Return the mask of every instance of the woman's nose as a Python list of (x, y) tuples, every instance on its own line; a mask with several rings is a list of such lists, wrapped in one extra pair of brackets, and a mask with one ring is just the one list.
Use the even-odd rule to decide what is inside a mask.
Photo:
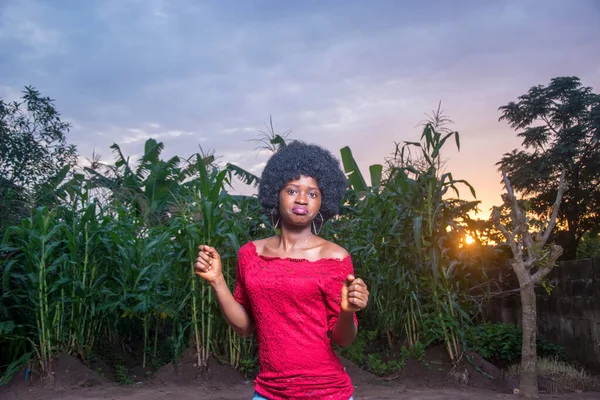
[(307, 204), (307, 202), (308, 196), (305, 194), (307, 193), (299, 192), (296, 198), (296, 202), (300, 204)]

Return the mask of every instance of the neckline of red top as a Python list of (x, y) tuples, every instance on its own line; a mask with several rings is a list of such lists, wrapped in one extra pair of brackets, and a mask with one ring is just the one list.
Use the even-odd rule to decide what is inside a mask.
[(250, 243), (254, 251), (254, 255), (266, 261), (284, 260), (294, 262), (318, 263), (321, 262), (343, 262), (350, 259), (351, 255), (349, 254), (342, 259), (338, 258), (323, 258), (315, 260), (311, 260), (304, 258), (281, 257), (279, 256), (267, 256), (259, 254), (256, 245), (251, 241)]

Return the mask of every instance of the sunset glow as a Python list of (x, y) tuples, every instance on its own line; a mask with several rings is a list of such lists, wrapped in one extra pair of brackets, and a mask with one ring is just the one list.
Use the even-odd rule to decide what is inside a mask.
[(465, 244), (470, 245), (474, 243), (475, 241), (473, 237), (468, 234), (465, 234), (465, 241), (464, 239)]

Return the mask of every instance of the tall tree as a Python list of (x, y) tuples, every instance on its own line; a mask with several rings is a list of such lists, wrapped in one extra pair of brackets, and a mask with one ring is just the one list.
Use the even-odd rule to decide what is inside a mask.
[(546, 245), (555, 224), (563, 196), (567, 188), (564, 182), (565, 178), (565, 172), (561, 173), (556, 197), (551, 207), (551, 214), (548, 224), (534, 233), (526, 213), (520, 206), (506, 173), (502, 171), (504, 183), (507, 193), (502, 195), (503, 207), (510, 211), (510, 223), (502, 223), (501, 218), (501, 209), (497, 207), (493, 209), (491, 220), (504, 237), (513, 255), (511, 265), (518, 279), (522, 309), (522, 325), (523, 329), (520, 386), (523, 396), (528, 399), (538, 399), (538, 392), (536, 366), (537, 359), (536, 346), (537, 310), (535, 288), (553, 268), (556, 262), (563, 252), (562, 248), (556, 244)]
[(513, 102), (499, 108), (502, 113), (500, 120), (507, 121), (522, 139), (523, 150), (515, 150), (504, 155), (499, 163), (500, 169), (506, 172), (515, 190), (523, 195), (537, 214), (548, 216), (558, 191), (559, 174), (563, 169), (566, 174), (565, 182), (568, 186), (558, 217), (557, 226), (561, 230), (557, 236), (557, 241), (564, 249), (564, 259), (572, 259), (576, 257), (577, 245), (584, 234), (600, 226), (600, 178), (600, 95), (594, 93), (592, 88), (583, 86), (577, 77), (558, 77), (551, 80), (549, 86), (536, 86)]
[(38, 90), (27, 86), (20, 101), (6, 102), (0, 97), (0, 227), (22, 216), (27, 207), (22, 207), (26, 199), (34, 199), (33, 206), (37, 203), (36, 199), (42, 197), (48, 199), (47, 193), (40, 193), (48, 188), (48, 182), (66, 178), (65, 172), (76, 163), (77, 156), (75, 146), (67, 143), (66, 136), (71, 124), (62, 120), (51, 98), (42, 96)]

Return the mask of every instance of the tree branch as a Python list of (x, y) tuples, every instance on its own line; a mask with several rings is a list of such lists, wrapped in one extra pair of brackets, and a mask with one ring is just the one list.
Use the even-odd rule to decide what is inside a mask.
[(514, 257), (520, 256), (521, 252), (517, 245), (515, 241), (514, 235), (508, 231), (506, 227), (500, 222), (500, 212), (498, 208), (494, 208), (492, 212), (492, 222), (497, 229), (501, 232), (506, 239), (506, 241), (509, 246), (510, 247)]
[(510, 208), (511, 212), (511, 217), (514, 224), (514, 235), (511, 235), (514, 239), (518, 233), (522, 234), (516, 245), (518, 251), (512, 253), (517, 257), (522, 260), (522, 248), (524, 243), (530, 253), (531, 253), (530, 248), (533, 248), (533, 242), (528, 232), (529, 228), (527, 218), (525, 212), (520, 207), (509, 179), (503, 168), (502, 171), (503, 178), (507, 192), (501, 196), (506, 207)]
[(565, 170), (563, 169), (561, 173), (557, 195), (556, 199), (552, 207), (552, 211), (551, 218), (541, 239), (540, 246), (541, 248), (547, 242), (555, 225), (561, 201), (564, 194), (567, 188), (567, 184), (564, 182), (565, 178)]
[(525, 245), (528, 251), (528, 254), (527, 259), (524, 265), (528, 269), (532, 268), (534, 261), (535, 263), (534, 254), (535, 243), (530, 233), (527, 224), (526, 229), (522, 233)]
[(555, 128), (551, 125), (549, 121), (548, 121), (546, 116), (540, 116), (540, 117), (552, 131), (555, 135), (559, 136), (559, 134)]
[(542, 261), (538, 270), (535, 274), (531, 276), (531, 281), (534, 285), (539, 284), (544, 277), (552, 270), (556, 262), (563, 252), (563, 250), (561, 246), (554, 244), (550, 244), (550, 250), (544, 256)]
[(516, 232), (521, 231), (527, 231), (527, 223), (526, 218), (524, 213), (519, 206), (518, 202), (513, 189), (506, 173), (502, 168), (502, 173), (507, 193), (501, 196), (506, 206), (510, 208)]

